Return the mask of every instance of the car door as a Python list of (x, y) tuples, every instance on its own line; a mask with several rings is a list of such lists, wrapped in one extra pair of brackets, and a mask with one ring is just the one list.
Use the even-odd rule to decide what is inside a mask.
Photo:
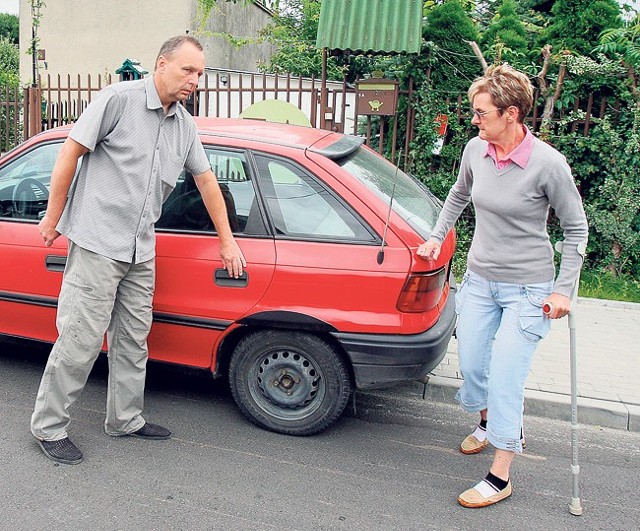
[(0, 333), (54, 342), (57, 335), (55, 324), (56, 305), (67, 253), (67, 240), (60, 236), (51, 247), (45, 247), (38, 229), (38, 223), (46, 211), (51, 173), (63, 139), (39, 142), (31, 148), (9, 156), (0, 168)]
[(349, 202), (335, 192), (305, 166), (292, 159), (254, 153), (262, 191), (276, 238), (277, 266), (269, 293), (261, 303), (266, 308), (277, 308), (314, 317), (345, 331), (360, 332), (363, 321), (369, 322), (368, 331), (384, 332), (397, 323), (398, 315), (395, 304), (406, 278), (410, 257), (407, 249), (389, 230), (384, 265), (377, 262), (381, 239), (355, 208), (356, 200)]
[(215, 363), (212, 353), (215, 342), (226, 329), (258, 303), (270, 285), (275, 265), (275, 246), (264, 222), (264, 208), (259, 199), (246, 154), (241, 150), (206, 145), (205, 149), (223, 194), (232, 231), (247, 261), (246, 273), (239, 279), (230, 278), (222, 267), (219, 241), (192, 175), (185, 172), (179, 177), (176, 187), (165, 203), (162, 216), (156, 224), (157, 244), (157, 277), (154, 304), (154, 323), (149, 341), (152, 358), (195, 366), (206, 367)]

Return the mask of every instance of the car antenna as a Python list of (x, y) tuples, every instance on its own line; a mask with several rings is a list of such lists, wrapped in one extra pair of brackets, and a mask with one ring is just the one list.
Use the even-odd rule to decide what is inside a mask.
[(399, 150), (393, 185), (390, 199), (388, 213), (384, 229), (381, 247), (377, 254), (377, 263), (380, 265), (384, 262), (385, 252), (384, 248), (386, 243), (386, 237), (389, 224), (396, 187), (397, 182), (397, 178), (402, 151), (403, 150)]

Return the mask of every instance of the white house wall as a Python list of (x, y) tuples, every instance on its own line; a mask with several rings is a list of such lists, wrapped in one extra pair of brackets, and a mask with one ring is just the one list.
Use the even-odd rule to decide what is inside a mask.
[[(207, 33), (196, 35), (196, 0), (73, 0), (48, 0), (42, 10), (42, 17), (38, 30), (39, 48), (45, 51), (45, 60), (38, 62), (40, 75), (51, 74), (53, 78), (70, 74), (72, 78), (110, 74), (117, 80), (115, 72), (126, 58), (136, 59), (145, 70), (152, 72), (160, 45), (169, 37), (187, 32), (198, 37), (204, 45), (207, 65), (240, 70), (255, 70), (259, 61), (267, 61), (273, 51), (271, 46), (254, 44), (235, 50), (224, 38), (213, 35), (214, 31), (245, 37), (256, 36), (258, 31), (272, 20), (269, 13), (259, 6), (221, 2), (214, 9), (207, 25)], [(20, 0), (20, 73), (23, 84), (32, 82), (32, 59), (29, 53), (31, 38), (31, 9), (29, 0)]]

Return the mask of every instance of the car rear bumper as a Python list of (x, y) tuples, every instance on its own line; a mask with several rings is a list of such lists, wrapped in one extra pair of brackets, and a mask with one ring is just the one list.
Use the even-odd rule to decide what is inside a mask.
[(395, 382), (422, 378), (437, 366), (444, 357), (456, 324), (455, 303), (455, 281), (451, 280), (451, 289), (446, 304), (438, 321), (428, 330), (421, 334), (409, 335), (360, 334), (346, 333), (333, 333), (345, 349), (353, 367), (355, 379), (355, 384), (358, 389), (383, 386)]

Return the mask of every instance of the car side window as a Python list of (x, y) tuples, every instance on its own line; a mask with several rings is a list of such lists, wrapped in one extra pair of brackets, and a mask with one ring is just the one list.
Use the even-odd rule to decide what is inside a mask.
[[(231, 230), (234, 234), (261, 235), (266, 234), (266, 228), (256, 200), (256, 195), (244, 153), (211, 148), (205, 148), (213, 171), (216, 176), (224, 198)], [(192, 174), (184, 170), (179, 177), (175, 188), (164, 203), (162, 215), (156, 224), (157, 229), (179, 230), (205, 232), (215, 231), (214, 225), (207, 211)]]
[(259, 155), (255, 156), (259, 172), (260, 184), (277, 233), (283, 235), (307, 239), (324, 239), (354, 241), (374, 241), (375, 237), (357, 215), (323, 183), (292, 162)]
[(58, 142), (40, 145), (0, 168), (0, 218), (27, 220), (39, 220), (44, 216), (48, 202), (51, 174), (62, 143)]

